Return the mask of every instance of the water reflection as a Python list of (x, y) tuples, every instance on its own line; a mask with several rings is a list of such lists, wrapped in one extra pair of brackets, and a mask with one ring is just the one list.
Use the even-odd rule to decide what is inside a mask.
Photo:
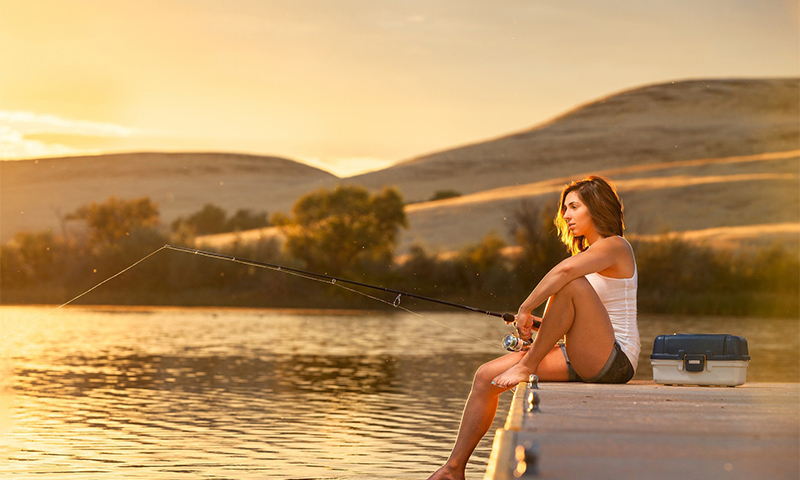
[[(20, 368), (15, 374), (23, 381), (18, 388), (44, 396), (78, 396), (90, 394), (92, 390), (122, 390), (133, 389), (166, 390), (185, 392), (202, 392), (212, 389), (240, 390), (265, 393), (295, 394), (299, 392), (313, 392), (321, 396), (345, 393), (398, 393), (397, 356), (350, 356), (278, 355), (256, 358), (239, 356), (187, 357), (145, 355), (118, 357), (73, 357), (60, 359), (60, 368)], [(420, 370), (431, 362), (412, 361), (402, 367)]]
[[(471, 348), (451, 332), (439, 333), (460, 346), (445, 355), (434, 354), (424, 341), (430, 330), (419, 329), (419, 319), (398, 318), (388, 321), (384, 315), (366, 314), (355, 317), (314, 317), (256, 312), (165, 311), (151, 312), (76, 310), (34, 325), (5, 349), (14, 366), (15, 420), (1, 453), (0, 473), (20, 478), (48, 475), (82, 477), (104, 473), (127, 477), (172, 478), (206, 476), (212, 478), (419, 478), (447, 456), (474, 368), (494, 355), (491, 348)], [(8, 330), (36, 313), (3, 308), (3, 329)], [(480, 447), (473, 473), (477, 474), (488, 457), (489, 440)], [(475, 324), (475, 330), (496, 330), (498, 326)], [(324, 323), (324, 333), (312, 327)]]
[[(412, 316), (371, 313), (343, 316), (310, 316), (258, 311), (175, 310), (135, 311), (72, 309), (32, 325), (4, 344), (6, 363), (14, 370), (11, 378), (7, 369), (0, 386), (13, 384), (15, 395), (0, 450), (0, 476), (78, 478), (106, 475), (129, 478), (350, 478), (423, 478), (449, 454), (474, 369), (502, 352), (498, 346), (466, 339), (460, 334)], [(797, 381), (798, 321), (712, 320), (656, 317), (642, 319), (643, 357), (637, 378), (651, 378), (647, 356), (654, 335), (676, 331), (722, 331), (747, 336), (753, 356), (748, 381)], [(508, 328), (483, 316), (436, 314), (435, 319), (484, 338), (500, 340)], [(2, 334), (39, 314), (40, 310), (2, 307)], [(490, 435), (478, 448), (470, 476), (481, 477), (491, 443)], [(505, 395), (499, 409), (506, 410), (510, 395)], [(493, 429), (505, 420), (498, 415)]]

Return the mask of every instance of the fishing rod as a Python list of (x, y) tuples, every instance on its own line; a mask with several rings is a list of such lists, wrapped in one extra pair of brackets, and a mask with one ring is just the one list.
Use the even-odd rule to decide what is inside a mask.
[[(223, 254), (197, 249), (166, 244), (162, 248), (219, 259), (263, 267), (279, 271), (284, 271), (299, 274), (318, 279), (323, 279), (329, 281), (333, 284), (342, 283), (381, 291), (398, 295), (392, 304), (397, 308), (403, 296), (457, 308), (501, 318), (508, 324), (512, 324), (516, 327), (515, 315), (508, 313), (500, 313), (416, 294), (328, 275), (269, 263), (245, 259)], [(525, 350), (531, 346), (532, 339), (523, 339), (510, 333), (503, 341), (504, 347), (510, 351), (516, 351)], [(541, 321), (533, 321), (533, 328), (538, 329), (541, 325)]]

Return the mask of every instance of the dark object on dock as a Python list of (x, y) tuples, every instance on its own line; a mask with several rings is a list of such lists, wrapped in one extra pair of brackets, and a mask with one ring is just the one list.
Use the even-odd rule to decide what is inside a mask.
[(522, 478), (532, 478), (538, 474), (541, 451), (534, 432), (535, 415), (539, 410), (540, 399), (538, 385), (538, 379), (537, 375), (531, 375), (528, 383), (520, 383), (516, 389), (504, 428), (497, 429), (490, 458), (485, 475), (483, 480), (506, 480)]
[(535, 375), (531, 375), (526, 390), (526, 402), (525, 409), (527, 413), (538, 412), (539, 408), (540, 399), (538, 391), (538, 377)]
[(750, 358), (746, 339), (740, 336), (720, 334), (674, 334), (672, 335), (660, 335), (654, 340), (653, 352), (650, 357), (653, 368), (654, 381), (659, 384), (676, 385), (706, 385), (733, 386), (745, 384), (746, 373)]

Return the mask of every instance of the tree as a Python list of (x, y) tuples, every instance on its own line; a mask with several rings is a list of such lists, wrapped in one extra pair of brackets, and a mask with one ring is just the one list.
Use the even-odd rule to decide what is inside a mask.
[(555, 212), (557, 203), (545, 204), (544, 208), (527, 200), (520, 203), (513, 214), (514, 222), (510, 232), (521, 249), (520, 253), (514, 263), (514, 271), (518, 281), (524, 290), (530, 290), (553, 267), (567, 256), (566, 248), (554, 232), (555, 228), (548, 213)]
[(452, 198), (456, 198), (462, 196), (461, 192), (451, 189), (447, 189), (443, 190), (437, 190), (434, 194), (429, 201), (434, 201)]
[(506, 295), (509, 289), (513, 289), (513, 282), (508, 277), (507, 259), (504, 253), (506, 244), (496, 233), (489, 233), (479, 243), (462, 249), (454, 259), (464, 291), (468, 293), (470, 297), (488, 299), (494, 297)]
[(17, 232), (12, 240), (7, 244), (0, 247), (0, 283), (4, 288), (25, 286), (29, 282), (43, 282), (49, 280), (56, 274), (57, 267), (63, 259), (64, 247), (63, 242), (48, 231), (34, 232), (24, 232)]
[(481, 242), (473, 246), (468, 247), (461, 251), (459, 255), (459, 261), (466, 265), (470, 265), (479, 273), (502, 268), (506, 260), (502, 250), (506, 247), (505, 242), (497, 235), (493, 233), (489, 233), (483, 238)]
[(254, 213), (247, 209), (238, 209), (233, 216), (228, 219), (226, 223), (226, 231), (240, 231), (261, 228), (269, 226), (269, 223), (267, 219), (267, 212)]
[(187, 220), (182, 217), (175, 220), (172, 224), (173, 231), (180, 231), (182, 226), (186, 226), (197, 235), (202, 235), (219, 233), (225, 231), (226, 217), (226, 212), (221, 208), (212, 204), (206, 204), (202, 209), (189, 216)]
[(159, 223), (159, 213), (158, 206), (147, 197), (129, 200), (119, 199), (112, 196), (102, 203), (93, 202), (81, 207), (67, 218), (85, 220), (90, 228), (89, 247), (97, 247), (112, 244), (128, 236), (137, 229), (151, 229), (157, 227)]
[(239, 209), (229, 219), (226, 211), (220, 207), (212, 204), (206, 204), (202, 209), (194, 213), (187, 218), (180, 217), (173, 222), (171, 226), (173, 232), (183, 237), (198, 235), (203, 235), (246, 230), (265, 227), (269, 225), (266, 212), (254, 213), (248, 209)]
[(307, 268), (331, 274), (337, 274), (353, 268), (362, 260), (390, 259), (396, 244), (400, 227), (407, 227), (403, 199), (396, 189), (386, 188), (378, 194), (371, 195), (365, 188), (356, 186), (340, 186), (331, 191), (322, 190), (306, 195), (297, 201), (292, 210), (293, 219), (279, 213), (273, 216), (273, 223), (280, 225), (286, 237), (286, 247), (292, 256), (305, 262)]

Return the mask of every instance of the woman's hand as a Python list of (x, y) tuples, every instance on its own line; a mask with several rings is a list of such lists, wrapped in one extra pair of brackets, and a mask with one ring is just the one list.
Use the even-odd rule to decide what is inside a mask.
[(522, 339), (528, 340), (532, 337), (533, 317), (530, 312), (526, 312), (522, 310), (520, 310), (515, 317), (515, 326)]

